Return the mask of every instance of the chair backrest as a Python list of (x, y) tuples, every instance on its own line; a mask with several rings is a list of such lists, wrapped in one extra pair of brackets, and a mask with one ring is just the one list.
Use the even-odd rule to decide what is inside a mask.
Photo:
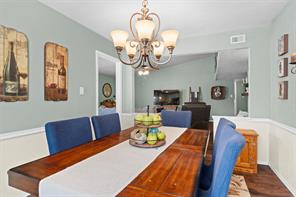
[(210, 117), (211, 106), (209, 105), (205, 105), (199, 104), (193, 105), (193, 104), (191, 105), (183, 105), (182, 107), (182, 111), (191, 111), (192, 113), (192, 127), (190, 128), (201, 129), (208, 129), (208, 124)]
[(240, 153), (245, 144), (245, 140), (243, 136), (230, 126), (226, 125), (223, 129), (224, 130), (221, 134), (221, 143), (218, 144), (218, 149), (214, 163), (214, 169), (212, 181), (211, 186), (209, 192), (207, 196), (214, 197), (226, 197), (227, 195), (231, 178), (235, 164)]
[(162, 110), (161, 112), (162, 124), (165, 126), (169, 126), (186, 128), (190, 128), (191, 126), (192, 116), (192, 112), (190, 111), (172, 111)]
[(112, 113), (114, 114), (110, 114), (104, 115), (94, 116), (91, 118), (95, 134), (96, 139), (102, 138), (102, 137), (113, 134), (114, 133), (119, 132), (121, 131), (121, 127), (120, 123), (119, 114), (117, 113)]
[(49, 122), (45, 124), (45, 128), (48, 145), (50, 154), (54, 154), (67, 149), (92, 141), (92, 132), (89, 118), (87, 117), (81, 117), (83, 118), (79, 118), (59, 121), (53, 122)]
[(218, 144), (219, 144), (221, 140), (220, 138), (223, 131), (226, 131), (223, 128), (226, 126), (228, 126), (234, 129), (236, 129), (236, 125), (232, 122), (231, 121), (224, 118), (220, 118), (216, 131), (215, 136), (213, 147), (213, 152), (212, 157), (214, 160), (217, 150)]

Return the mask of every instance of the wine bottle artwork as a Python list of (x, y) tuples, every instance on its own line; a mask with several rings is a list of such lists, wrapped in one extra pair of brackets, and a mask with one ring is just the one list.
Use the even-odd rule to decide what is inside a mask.
[(19, 101), (24, 101), (28, 100), (28, 40), (25, 34), (18, 31), (12, 28), (8, 28), (0, 25), (0, 101), (10, 102)]
[(68, 49), (55, 43), (47, 42), (44, 49), (45, 51), (45, 63), (44, 61), (45, 67), (45, 92), (44, 97), (45, 95), (45, 100), (50, 101), (63, 101), (67, 100), (68, 96), (68, 90), (67, 92), (68, 82), (67, 78), (68, 64)]

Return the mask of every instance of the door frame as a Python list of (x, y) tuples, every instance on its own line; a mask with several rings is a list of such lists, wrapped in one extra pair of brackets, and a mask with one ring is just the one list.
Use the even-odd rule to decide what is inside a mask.
[(95, 106), (96, 111), (96, 115), (100, 115), (98, 114), (99, 96), (99, 67), (100, 63), (99, 58), (101, 58), (110, 61), (114, 63), (116, 68), (115, 79), (116, 83), (116, 93), (115, 91), (116, 97), (116, 112), (120, 114), (122, 113), (122, 101), (123, 103), (122, 94), (123, 85), (122, 87), (123, 82), (122, 71), (122, 63), (116, 58), (100, 51), (96, 50), (96, 56), (95, 54), (96, 62), (96, 73), (95, 71), (96, 79), (95, 91), (96, 93), (96, 103), (95, 101), (96, 108)]

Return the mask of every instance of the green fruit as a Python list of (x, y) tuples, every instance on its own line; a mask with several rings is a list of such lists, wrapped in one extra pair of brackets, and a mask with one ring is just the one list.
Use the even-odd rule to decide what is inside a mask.
[(155, 134), (149, 133), (147, 139), (147, 143), (151, 145), (153, 145), (157, 143), (157, 135)]
[(159, 114), (155, 114), (153, 117), (153, 124), (160, 124), (161, 120), (161, 118)]
[(158, 132), (157, 133), (157, 138), (160, 140), (165, 140), (166, 136), (164, 132), (160, 131)]
[(149, 126), (152, 125), (153, 121), (153, 117), (151, 116), (147, 116), (147, 115), (143, 117), (143, 123), (145, 126)]
[(143, 115), (141, 114), (137, 114), (135, 118), (136, 121), (142, 121), (143, 119)]

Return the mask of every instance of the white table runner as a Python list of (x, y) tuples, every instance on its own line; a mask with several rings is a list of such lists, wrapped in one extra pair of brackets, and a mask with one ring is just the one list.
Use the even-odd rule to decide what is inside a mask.
[(163, 147), (148, 149), (130, 146), (128, 141), (123, 142), (102, 152), (48, 177), (40, 181), (39, 188), (39, 195), (42, 197), (94, 197), (105, 197), (114, 196), (120, 192), (123, 189), (135, 178), (160, 154), (180, 136), (187, 128), (164, 127), (159, 128), (166, 133), (166, 143)]

